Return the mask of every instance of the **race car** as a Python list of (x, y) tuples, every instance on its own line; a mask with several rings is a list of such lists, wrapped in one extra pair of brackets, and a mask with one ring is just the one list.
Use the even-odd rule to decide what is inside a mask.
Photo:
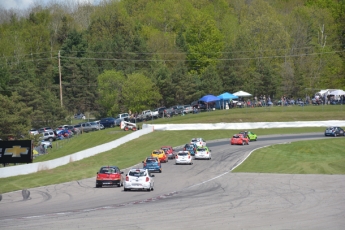
[(96, 182), (96, 188), (102, 187), (103, 186), (107, 186), (116, 185), (119, 187), (123, 186), (124, 177), (123, 176), (123, 172), (116, 166), (102, 166), (98, 172), (97, 171)]
[(150, 171), (146, 169), (130, 169), (128, 173), (124, 182), (124, 191), (133, 190), (131, 189), (140, 190), (145, 190), (149, 192), (154, 189), (154, 175), (152, 175)]
[(143, 162), (142, 160), (143, 166), (143, 168), (148, 170), (152, 172), (157, 172), (161, 173), (162, 171), (161, 164), (158, 158), (156, 157), (147, 157)]
[(176, 166), (178, 164), (191, 164), (189, 165), (193, 164), (192, 159), (192, 157), (190, 153), (188, 152), (190, 151), (179, 151), (176, 156), (175, 158), (175, 162)]
[(243, 134), (234, 134), (230, 141), (231, 146), (232, 145), (249, 145), (249, 139), (243, 136)]
[(209, 148), (205, 146), (203, 147), (198, 147), (195, 154), (194, 159), (206, 159), (210, 160), (211, 158), (211, 150), (209, 150)]
[(152, 157), (156, 157), (161, 161), (159, 162), (163, 162), (167, 163), (169, 159), (168, 160), (168, 156), (165, 154), (164, 150), (160, 149), (158, 150), (153, 150), (151, 154)]
[(344, 130), (340, 127), (328, 127), (325, 131), (324, 135), (327, 136), (335, 136), (333, 137), (340, 136), (345, 136), (345, 134)]
[(192, 144), (186, 144), (184, 147), (184, 151), (189, 151), (192, 156), (196, 155), (195, 154), (195, 150), (196, 152), (197, 147), (195, 143), (190, 143)]
[(200, 138), (192, 138), (191, 142), (189, 143), (193, 143), (197, 145), (198, 146), (206, 146), (206, 141), (199, 137)]
[(249, 141), (257, 141), (257, 135), (250, 131), (243, 131), (239, 133), (245, 135), (243, 136), (249, 139)]
[(174, 149), (170, 146), (162, 146), (161, 149), (165, 151), (165, 153), (168, 157), (168, 159), (173, 159), (175, 158), (175, 154)]

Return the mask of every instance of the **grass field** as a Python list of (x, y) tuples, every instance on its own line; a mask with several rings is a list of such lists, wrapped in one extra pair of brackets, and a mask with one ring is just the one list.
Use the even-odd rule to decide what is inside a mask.
[[(163, 145), (179, 146), (184, 144), (189, 141), (192, 137), (201, 136), (207, 140), (211, 140), (228, 138), (240, 130), (219, 130), (211, 131), (167, 131), (155, 132), (141, 137), (110, 151), (76, 162), (51, 170), (43, 171), (33, 174), (0, 179), (0, 193), (29, 188), (59, 183), (91, 177), (95, 175), (100, 166), (112, 164), (122, 168), (126, 168), (138, 163), (154, 149), (158, 148)], [(340, 120), (345, 120), (345, 118), (342, 106), (312, 106), (302, 107), (297, 106), (293, 107), (254, 108), (254, 109), (249, 108), (215, 111), (163, 119), (148, 121), (148, 123), (207, 123), (230, 122), (253, 122), (264, 121), (268, 122), (279, 121)], [(127, 133), (117, 128), (113, 128), (85, 134), (63, 141), (54, 142), (54, 148), (46, 155), (36, 158), (35, 161), (44, 161), (71, 154), (78, 151), (117, 139)], [(251, 130), (260, 135), (317, 132), (324, 132), (324, 127), (319, 128), (298, 128), (276, 129), (267, 129)], [(291, 173), (343, 173), (343, 167), (333, 166), (331, 171), (322, 172), (322, 170), (314, 171), (295, 168)], [(345, 146), (344, 142), (345, 138), (336, 138), (334, 145)], [(310, 168), (320, 168), (318, 161), (309, 162)], [(276, 161), (270, 161), (269, 153), (266, 153), (266, 164), (276, 164)], [(322, 157), (332, 159), (336, 157), (331, 154), (322, 155)], [(281, 167), (290, 165), (296, 163), (284, 161)], [(285, 173), (289, 173), (291, 169), (286, 169)], [(284, 173), (282, 172), (273, 170), (272, 172)], [(240, 166), (236, 171), (242, 170)], [(316, 158), (308, 158), (312, 160), (316, 160)], [(278, 148), (284, 145), (277, 145)], [(324, 162), (329, 161), (324, 158)]]
[(233, 170), (233, 172), (244, 172), (267, 173), (301, 174), (345, 174), (345, 150), (344, 152), (345, 141), (345, 137), (335, 138), (330, 137), (329, 139), (296, 142), (285, 144), (274, 145), (254, 151), (241, 165)]

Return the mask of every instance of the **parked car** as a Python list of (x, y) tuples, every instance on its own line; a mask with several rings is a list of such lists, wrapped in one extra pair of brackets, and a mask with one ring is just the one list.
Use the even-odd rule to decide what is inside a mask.
[(96, 188), (105, 186), (109, 186), (116, 185), (119, 187), (123, 186), (124, 182), (124, 178), (123, 173), (117, 166), (104, 166), (100, 168), (101, 169), (97, 172), (96, 183)]
[(75, 114), (74, 117), (76, 119), (86, 119), (85, 115), (82, 113), (78, 113), (80, 114)]
[(56, 140), (56, 138), (57, 138), (55, 133), (53, 132), (55, 131), (50, 130), (52, 131), (46, 131), (40, 134), (43, 135), (40, 138), (40, 140), (49, 141), (51, 142)]
[(175, 162), (176, 166), (178, 164), (191, 164), (189, 165), (193, 164), (192, 159), (192, 157), (190, 153), (188, 152), (190, 151), (179, 151), (176, 156), (175, 158)]
[(80, 127), (82, 132), (86, 132), (87, 134), (87, 132), (99, 130), (98, 127), (98, 125), (92, 125), (91, 122), (85, 122), (87, 123), (83, 123), (79, 124), (81, 125)]
[(230, 141), (231, 146), (232, 145), (249, 145), (249, 139), (243, 136), (243, 134), (234, 134)]
[(116, 123), (115, 125), (115, 121), (116, 119), (112, 117), (106, 117), (108, 118), (103, 118), (100, 120), (100, 124), (101, 124), (106, 128), (111, 128), (115, 127)]
[(184, 114), (193, 113), (193, 111), (194, 111), (192, 106), (190, 105), (184, 105), (183, 108), (184, 106), (183, 112)]
[(131, 169), (126, 176), (126, 178), (124, 184), (124, 191), (127, 191), (132, 189), (139, 190), (145, 190), (149, 192), (154, 189), (154, 175), (150, 174), (152, 173), (146, 169)]
[(164, 107), (160, 107), (156, 109), (154, 109), (158, 111), (158, 115), (160, 119), (161, 118), (166, 114), (164, 114), (165, 112), (164, 111), (168, 108)]
[(147, 157), (143, 162), (142, 160), (143, 166), (143, 168), (153, 172), (157, 172), (161, 173), (162, 171), (161, 164), (158, 158), (156, 157)]
[(96, 120), (98, 121), (95, 121), (98, 125), (100, 129), (101, 130), (105, 129), (104, 125), (100, 123), (100, 120)]
[(80, 134), (80, 129), (77, 127), (70, 125), (65, 129), (67, 129), (73, 132), (74, 135), (79, 134)]
[(54, 130), (50, 127), (44, 127), (42, 128), (41, 128), (37, 131), (40, 133), (42, 133), (46, 131), (52, 131)]
[(165, 108), (163, 116), (165, 117), (169, 117), (167, 118), (172, 117), (176, 115), (177, 115), (177, 113), (174, 108), (175, 107), (171, 107), (166, 109)]
[(325, 131), (324, 135), (327, 136), (335, 136), (333, 137), (340, 136), (344, 136), (345, 134), (344, 130), (340, 127), (328, 127)]
[(211, 158), (211, 150), (209, 150), (207, 146), (203, 146), (205, 147), (199, 147), (196, 149), (196, 153), (195, 154), (194, 159), (206, 159), (210, 160)]
[(184, 110), (184, 106), (182, 105), (176, 105), (172, 107), (174, 110), (175, 114), (182, 114)]
[(207, 106), (205, 102), (201, 101), (193, 101), (191, 104), (192, 107), (197, 109), (200, 110), (206, 110), (207, 108)]
[(129, 114), (127, 113), (121, 113), (123, 114), (118, 114), (118, 115), (115, 119), (115, 124), (116, 126), (120, 126), (122, 120), (123, 121), (128, 121), (129, 119)]
[(100, 124), (94, 121), (93, 122), (89, 122), (94, 129), (93, 131), (100, 130), (101, 130), (101, 128)]
[(29, 134), (31, 135), (35, 135), (39, 134), (38, 130), (33, 128), (31, 130), (30, 128)]

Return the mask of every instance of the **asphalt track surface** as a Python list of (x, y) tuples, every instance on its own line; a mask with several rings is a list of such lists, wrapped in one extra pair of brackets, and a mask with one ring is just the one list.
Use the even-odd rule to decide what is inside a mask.
[(163, 165), (163, 173), (155, 173), (155, 188), (153, 192), (139, 191), (124, 192), (122, 188), (115, 187), (95, 188), (95, 177), (83, 180), (30, 189), (30, 199), (24, 200), (20, 191), (3, 194), (0, 204), (0, 229), (27, 229), (122, 229), (278, 229), (345, 229), (345, 175), (306, 175), (284, 174), (232, 173), (231, 169), (244, 160), (252, 150), (262, 146), (301, 140), (324, 138), (320, 133), (319, 134), (281, 135), (259, 137), (258, 142), (252, 142), (247, 146), (231, 146), (228, 140), (220, 140), (208, 142), (212, 155), (212, 160), (195, 160), (193, 165), (175, 165), (173, 159)]

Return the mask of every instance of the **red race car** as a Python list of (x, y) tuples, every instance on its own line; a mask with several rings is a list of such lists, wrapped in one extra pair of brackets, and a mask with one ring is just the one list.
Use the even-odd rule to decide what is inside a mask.
[(97, 172), (96, 183), (96, 188), (109, 185), (116, 185), (119, 187), (123, 186), (124, 179), (123, 172), (116, 166), (104, 166), (100, 168), (101, 169)]
[(249, 139), (243, 136), (245, 135), (242, 134), (234, 134), (230, 141), (231, 146), (232, 145), (249, 145)]
[(175, 158), (175, 154), (174, 149), (170, 146), (162, 146), (161, 149), (165, 151), (165, 153), (168, 157), (169, 159), (173, 159)]

